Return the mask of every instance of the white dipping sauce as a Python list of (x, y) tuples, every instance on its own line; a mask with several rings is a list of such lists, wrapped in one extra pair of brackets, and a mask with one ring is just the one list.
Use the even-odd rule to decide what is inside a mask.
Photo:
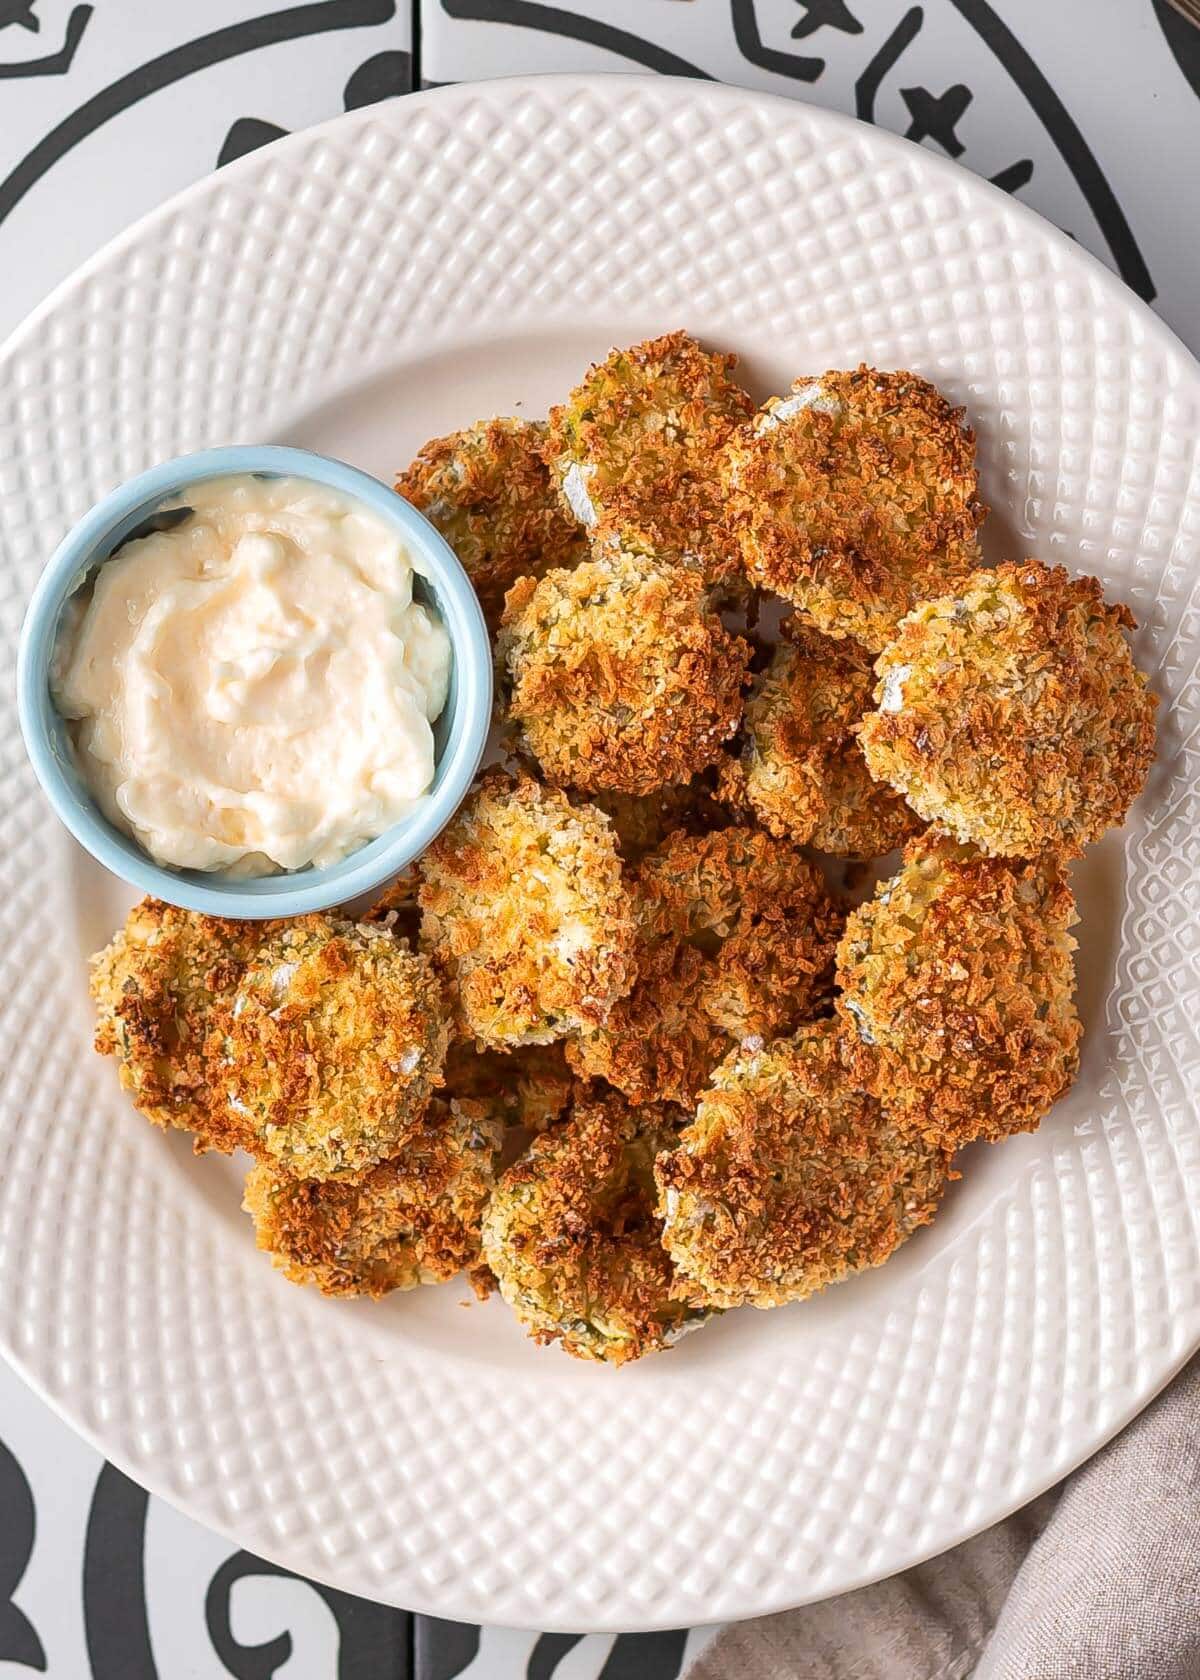
[(412, 599), (415, 563), (396, 531), (359, 502), (303, 479), (238, 476), (199, 483), (168, 504), (195, 510), (183, 524), (128, 543), (71, 601), (60, 629), (51, 672), (52, 697), (68, 724), (80, 772), (107, 817), (162, 864), (250, 876), (334, 863), (390, 827), (428, 791), (434, 775), (433, 724), (446, 702), (451, 659), (450, 641), (438, 617)]

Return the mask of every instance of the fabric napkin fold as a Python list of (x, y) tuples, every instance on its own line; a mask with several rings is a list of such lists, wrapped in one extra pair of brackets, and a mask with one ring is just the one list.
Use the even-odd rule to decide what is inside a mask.
[(1197, 1680), (1200, 1675), (1200, 1355), (1157, 1400), (1104, 1449), (1054, 1490), (972, 1540), (899, 1576), (822, 1603), (725, 1628), (689, 1669), (686, 1680), (1070, 1680)]

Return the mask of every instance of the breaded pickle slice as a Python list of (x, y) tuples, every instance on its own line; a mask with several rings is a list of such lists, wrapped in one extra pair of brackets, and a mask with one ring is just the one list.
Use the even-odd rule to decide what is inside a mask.
[(254, 1219), (258, 1244), (293, 1283), (313, 1285), (328, 1296), (380, 1295), (447, 1280), (479, 1260), (481, 1220), (491, 1191), (503, 1128), (481, 1105), (468, 1102), (449, 1104), (435, 1098), (400, 1154), (348, 1180), (296, 1179), (266, 1164), (255, 1165), (246, 1179), (244, 1206)]
[(215, 1007), (232, 999), (246, 962), (271, 929), (271, 924), (217, 919), (146, 898), (131, 909), (125, 925), (92, 961), (90, 987), (97, 1008), (96, 1051), (116, 1057), (121, 1083), (142, 1113), (156, 1125), (195, 1131), (198, 1145), (230, 1150), (238, 1143), (221, 1116), (214, 1127), (210, 1121), (213, 1070), (208, 1041)]
[(612, 546), (570, 571), (556, 570), (539, 580), (521, 579), (509, 593), (496, 650), (510, 718), (549, 782), (566, 787), (644, 794), (664, 785), (683, 782), (716, 762), (741, 717), (743, 689), (749, 677), (749, 644), (725, 628), (710, 603), (709, 591), (699, 575), (644, 551)]
[(579, 1028), (600, 1024), (633, 981), (634, 920), (609, 819), (590, 806), (572, 807), (565, 796), (530, 779), (494, 771), (487, 774), (422, 859), (422, 942), (447, 973), (457, 1001), (460, 1028), (483, 1045), (498, 1049), (549, 1042)]
[(566, 1054), (570, 1066), (583, 1078), (604, 1080), (638, 1103), (660, 1101), (689, 1106), (729, 1046), (729, 1035), (710, 1016), (707, 1007), (710, 976), (707, 956), (681, 938), (669, 936), (645, 941), (638, 955), (638, 978), (628, 995), (616, 1002), (604, 1024), (567, 1041)]
[(1082, 1029), (1073, 1003), (1075, 903), (1060, 860), (1050, 855), (1035, 863), (989, 858), (933, 830), (907, 846), (900, 871), (849, 918), (838, 952), (838, 1012), (846, 1023), (845, 1054), (855, 1076), (876, 1093), (901, 1125), (953, 1146), (1034, 1129), (1076, 1077)]
[(816, 866), (788, 845), (758, 830), (732, 827), (703, 836), (676, 833), (646, 857), (630, 879), (640, 936), (638, 978), (627, 997), (617, 1002), (605, 1023), (567, 1042), (567, 1059), (581, 1075), (608, 1080), (634, 1101), (662, 1100), (690, 1106), (716, 1064), (741, 1038), (786, 1033), (830, 1008), (833, 956), (844, 918)]
[(735, 428), (753, 414), (753, 400), (729, 377), (737, 358), (706, 351), (685, 332), (674, 332), (612, 353), (592, 368), (564, 405), (550, 410), (546, 455), (566, 506), (597, 541), (642, 542), (699, 570), (710, 583), (743, 583), (738, 547), (726, 525), (718, 471), (719, 453)]
[(878, 1103), (851, 1080), (839, 1058), (837, 1024), (827, 1021), (803, 1029), (795, 1038), (743, 1045), (722, 1062), (676, 1148), (659, 1156), (656, 1168), (665, 1245), (678, 1271), (715, 1307), (771, 1307), (802, 1299), (864, 1268), (882, 1264), (911, 1233), (932, 1218), (948, 1177), (949, 1152), (892, 1126)]
[(733, 1037), (752, 1035), (772, 1037), (791, 1030), (829, 1008), (832, 956), (845, 916), (829, 892), (819, 868), (792, 847), (756, 829), (734, 826), (704, 836), (675, 835), (643, 860), (634, 878), (645, 937), (677, 936), (709, 956), (704, 1005), (711, 1019)]
[(673, 1267), (660, 1241), (661, 1225), (655, 1214), (654, 1159), (673, 1143), (674, 1131), (663, 1110), (634, 1110), (615, 1095), (578, 1100), (572, 1118), (534, 1140), (526, 1154), (503, 1174), (483, 1222), (483, 1253), (503, 1296), (535, 1341), (558, 1343), (573, 1356), (619, 1364), (669, 1346), (709, 1315), (678, 1289)]
[(871, 703), (873, 677), (870, 656), (855, 641), (835, 641), (790, 619), (766, 669), (756, 677), (745, 706), (739, 756), (722, 770), (721, 793), (733, 806), (748, 809), (771, 834), (834, 856), (862, 859), (883, 857), (917, 832), (921, 821), (894, 790), (873, 780), (854, 733)]
[(492, 632), (498, 625), (506, 591), (520, 577), (574, 564), (586, 554), (586, 540), (575, 518), (565, 512), (543, 457), (547, 429), (543, 423), (501, 416), (427, 442), (396, 483), (397, 492), (426, 514), (452, 547), (474, 585)]
[(974, 438), (962, 418), (928, 382), (909, 372), (882, 372), (863, 366), (852, 372), (833, 371), (796, 380), (788, 397), (774, 398), (730, 440), (722, 460), (729, 515), (750, 581), (791, 601), (814, 627), (835, 638), (850, 636), (874, 651), (886, 645), (897, 622), (921, 600), (947, 592), (979, 562), (976, 532), (986, 512), (978, 496)]
[(450, 1029), (449, 1013), (436, 972), (427, 957), (413, 953), (383, 925), (354, 923), (326, 915), (307, 915), (279, 925), (247, 966), (232, 1002), (217, 1013), (221, 1064), (218, 1076), (231, 1127), (254, 1155), (299, 1178), (325, 1178), (355, 1174), (399, 1152), (419, 1125), (433, 1091), (441, 1085)]
[(900, 791), (916, 811), (991, 854), (1028, 858), (1050, 849), (1070, 857), (1123, 821), (1153, 764), (1155, 698), (1135, 665), (1124, 632), (1135, 625), (1127, 607), (1105, 603), (1098, 580), (1031, 560), (975, 572), (956, 593), (922, 605), (904, 620), (878, 661), (877, 711), (869, 713), (859, 735), (871, 774)]

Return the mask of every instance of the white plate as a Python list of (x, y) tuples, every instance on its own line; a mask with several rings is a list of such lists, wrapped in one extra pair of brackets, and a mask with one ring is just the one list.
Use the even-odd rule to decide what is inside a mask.
[[(1200, 371), (1166, 330), (1096, 263), (1014, 202), (926, 152), (826, 112), (725, 87), (615, 76), (467, 85), (359, 112), (271, 147), (193, 188), (110, 247), (49, 300), (0, 358), (0, 746), (7, 775), (0, 831), (0, 1346), (46, 1397), (129, 1474), (255, 1551), (349, 1590), (439, 1615), (550, 1628), (627, 1629), (740, 1617), (841, 1591), (940, 1551), (1047, 1487), (1133, 1415), (1200, 1341), (1200, 1129), (1191, 1092), (1200, 1074), (1200, 802), (1197, 798)], [(84, 958), (110, 935), (125, 901), (55, 826), (23, 761), (11, 694), (19, 614), (40, 564), (70, 521), (117, 481), (160, 458), (221, 441), (288, 441), (340, 454), (386, 477), (427, 436), (497, 410), (539, 414), (607, 347), (679, 325), (739, 352), (756, 395), (833, 364), (916, 368), (969, 408), (978, 433), (993, 553), (1041, 554), (1096, 573), (1141, 619), (1136, 651), (1163, 697), (1159, 765), (1133, 819), (1081, 865), (1081, 1005), (1088, 1028), (1081, 1080), (1037, 1135), (972, 1151), (939, 1219), (882, 1270), (782, 1312), (731, 1314), (668, 1354), (616, 1373), (533, 1347), (498, 1301), (466, 1307), (456, 1286), (365, 1304), (335, 1304), (286, 1284), (254, 1250), (233, 1162), (203, 1158), (137, 1120), (90, 1049)]]

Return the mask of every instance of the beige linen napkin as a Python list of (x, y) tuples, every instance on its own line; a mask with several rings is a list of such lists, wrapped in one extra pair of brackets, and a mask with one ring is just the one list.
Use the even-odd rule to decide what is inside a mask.
[(686, 1680), (1046, 1680), (1200, 1680), (1200, 1355), (1162, 1395), (1116, 1439), (1057, 1489), (971, 1541), (899, 1576), (818, 1605), (725, 1628), (689, 1669)]

